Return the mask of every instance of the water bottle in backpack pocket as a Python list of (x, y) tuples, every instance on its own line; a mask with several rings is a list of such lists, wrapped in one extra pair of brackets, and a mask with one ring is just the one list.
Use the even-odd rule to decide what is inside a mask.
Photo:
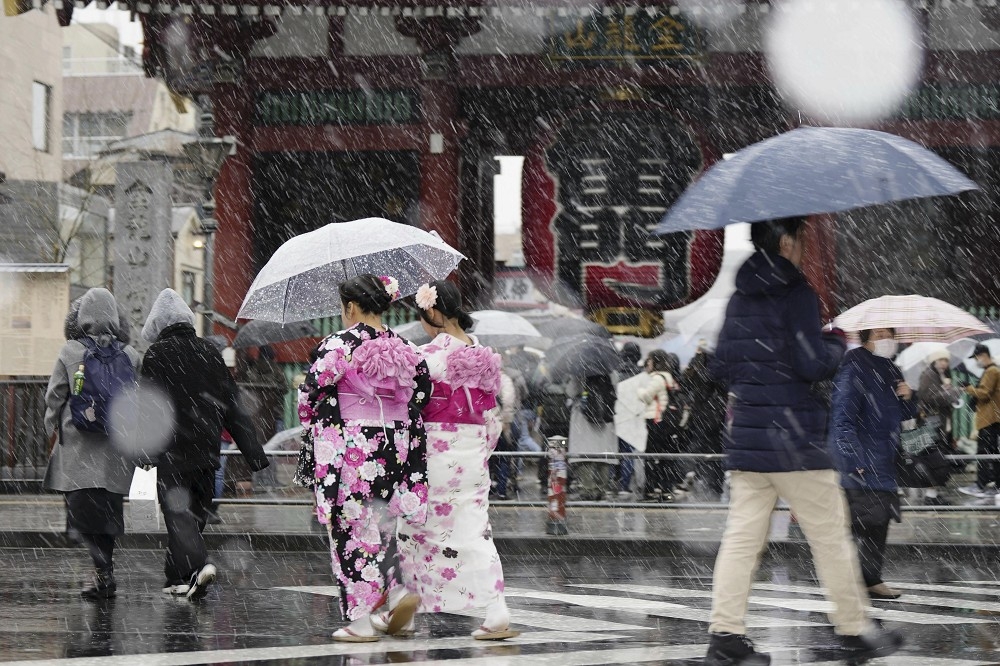
[(136, 386), (135, 370), (123, 344), (116, 340), (106, 347), (99, 346), (92, 338), (84, 337), (79, 340), (86, 348), (83, 359), (72, 378), (72, 391), (69, 401), (72, 423), (79, 431), (108, 434), (108, 414), (112, 401), (124, 388)]

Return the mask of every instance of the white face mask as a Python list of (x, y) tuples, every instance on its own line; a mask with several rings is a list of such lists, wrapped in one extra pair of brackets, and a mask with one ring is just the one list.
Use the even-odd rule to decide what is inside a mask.
[(884, 339), (882, 340), (874, 341), (872, 352), (875, 355), (883, 358), (890, 359), (895, 356), (898, 350), (898, 342), (894, 339)]

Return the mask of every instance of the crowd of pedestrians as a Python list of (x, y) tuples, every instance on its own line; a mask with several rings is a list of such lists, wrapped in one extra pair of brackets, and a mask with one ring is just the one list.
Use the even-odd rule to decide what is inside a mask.
[[(894, 329), (861, 330), (859, 346), (849, 351), (842, 331), (821, 329), (818, 300), (802, 274), (804, 220), (788, 219), (751, 225), (755, 252), (740, 269), (716, 349), (703, 342), (684, 371), (675, 355), (656, 349), (643, 359), (636, 345), (624, 346), (620, 369), (550, 382), (545, 362), (522, 348), (507, 350), (505, 359), (476, 339), (458, 287), (446, 280), (424, 284), (414, 299), (430, 343), (418, 348), (386, 327), (381, 316), (399, 296), (395, 278), (361, 274), (338, 285), (344, 329), (321, 340), (298, 390), (298, 413), (304, 432), (294, 481), (312, 491), (317, 519), (329, 532), (331, 564), (346, 624), (332, 635), (339, 642), (368, 642), (413, 632), (415, 613), (483, 610), (473, 638), (497, 641), (515, 636), (504, 597), (504, 577), (487, 513), (490, 498), (504, 498), (517, 487), (523, 465), (492, 454), (496, 450), (541, 451), (548, 436), (568, 435), (573, 493), (583, 501), (630, 494), (649, 502), (671, 502), (698, 477), (712, 495), (730, 494), (730, 512), (714, 572), (708, 664), (769, 664), (746, 637), (744, 619), (754, 573), (767, 538), (770, 515), (780, 498), (788, 503), (812, 550), (819, 577), (835, 606), (831, 617), (845, 649), (860, 660), (893, 653), (903, 638), (869, 621), (866, 600), (900, 597), (881, 577), (888, 525), (900, 519), (899, 486), (917, 477), (931, 505), (943, 501), (935, 491), (946, 481), (925, 456), (910, 477), (900, 468), (907, 423), (933, 429), (936, 449), (948, 446), (953, 406), (966, 395), (975, 402), (979, 454), (997, 454), (1000, 429), (1000, 372), (983, 344), (972, 351), (984, 374), (975, 387), (953, 383), (948, 354), (930, 353), (917, 392), (908, 385), (893, 360), (899, 350)], [(162, 591), (172, 596), (202, 597), (217, 575), (202, 538), (217, 490), (221, 438), (225, 432), (253, 472), (269, 466), (260, 438), (218, 346), (196, 335), (193, 313), (177, 292), (166, 288), (157, 298), (140, 333), (150, 346), (142, 357), (128, 344), (128, 326), (112, 293), (92, 288), (69, 314), (64, 345), (47, 388), (45, 423), (53, 444), (44, 486), (65, 495), (69, 531), (87, 548), (95, 567), (95, 583), (81, 594), (91, 600), (115, 596), (114, 543), (124, 529), (123, 501), (136, 467), (157, 468), (157, 493), (168, 535)], [(275, 404), (259, 410), (271, 431), (281, 428), (281, 371), (267, 352), (261, 354), (261, 383), (273, 379)], [(975, 484), (961, 491), (981, 498), (996, 495), (1000, 465), (981, 462)], [(635, 452), (720, 454), (719, 458), (659, 458), (633, 462)]]

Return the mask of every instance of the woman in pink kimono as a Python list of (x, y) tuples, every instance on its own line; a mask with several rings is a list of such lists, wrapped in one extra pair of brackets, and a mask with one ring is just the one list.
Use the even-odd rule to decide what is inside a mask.
[(296, 481), (314, 491), (318, 521), (329, 529), (332, 568), (340, 588), (341, 611), (350, 624), (332, 634), (335, 641), (366, 642), (378, 640), (368, 617), (389, 598), (396, 610), (390, 622), (392, 630), (411, 620), (418, 603), (417, 595), (408, 595), (394, 578), (395, 559), (391, 554), (397, 516), (420, 525), (426, 517), (426, 440), (419, 412), (430, 396), (430, 378), (416, 347), (383, 326), (380, 318), (398, 292), (393, 278), (362, 274), (340, 285), (343, 323), (349, 327), (324, 339), (300, 389), (298, 411), (304, 430)]
[[(428, 366), (433, 387), (430, 401), (423, 412), (428, 444), (428, 520), (421, 526), (399, 522), (398, 544), (403, 580), (407, 587), (418, 591), (423, 612), (444, 612), (486, 607), (485, 619), (472, 634), (475, 639), (499, 640), (519, 635), (509, 629), (510, 618), (504, 598), (504, 577), (488, 517), (490, 483), (488, 461), (501, 431), (496, 398), (500, 385), (501, 357), (466, 333), (474, 322), (462, 308), (461, 293), (451, 282), (440, 281), (421, 287), (416, 296), (425, 330), (434, 338), (421, 349)], [(375, 617), (375, 625), (385, 626), (389, 614)]]

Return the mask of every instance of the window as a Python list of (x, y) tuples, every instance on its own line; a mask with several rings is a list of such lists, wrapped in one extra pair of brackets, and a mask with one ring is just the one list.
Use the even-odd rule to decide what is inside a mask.
[(63, 157), (89, 158), (97, 155), (111, 143), (127, 136), (127, 129), (132, 117), (130, 112), (104, 112), (102, 113), (66, 113), (63, 117)]
[(181, 295), (185, 302), (190, 306), (195, 303), (196, 295), (196, 276), (194, 272), (188, 271), (182, 271), (181, 280), (182, 280), (181, 289)]
[(32, 90), (32, 139), (33, 147), (39, 151), (48, 152), (50, 148), (49, 144), (50, 122), (51, 86), (35, 81)]
[(62, 46), (62, 62), (63, 70), (64, 74), (71, 72), (72, 68), (72, 46)]

